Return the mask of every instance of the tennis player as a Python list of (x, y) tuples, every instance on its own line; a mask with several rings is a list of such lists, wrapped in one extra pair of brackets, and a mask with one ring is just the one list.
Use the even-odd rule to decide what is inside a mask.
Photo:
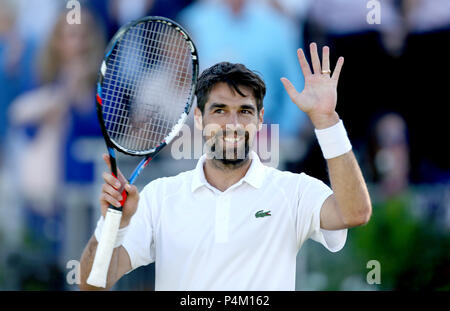
[[(371, 215), (371, 202), (366, 185), (343, 124), (335, 110), (337, 99), (337, 85), (344, 58), (340, 57), (332, 74), (330, 67), (328, 46), (323, 48), (321, 64), (316, 43), (310, 45), (312, 72), (302, 50), (298, 49), (298, 57), (305, 80), (305, 88), (300, 94), (286, 78), (280, 79), (292, 100), (311, 120), (329, 170), (331, 189), (323, 182), (307, 175), (284, 172), (265, 166), (251, 149), (254, 138), (263, 121), (265, 85), (261, 78), (241, 64), (219, 63), (205, 70), (200, 77), (196, 88), (197, 104), (194, 113), (196, 126), (205, 131), (208, 150), (200, 159), (195, 169), (175, 176), (152, 181), (139, 194), (135, 186), (126, 185), (128, 197), (123, 209), (122, 219), (108, 274), (107, 288), (111, 288), (123, 275), (141, 266), (155, 262), (156, 290), (295, 290), (296, 255), (305, 241), (310, 238), (322, 244), (333, 253), (342, 249), (347, 238), (347, 229), (367, 223)], [(101, 215), (94, 234), (83, 252), (81, 260), (81, 290), (99, 289), (86, 284), (104, 221)], [(121, 195), (116, 189), (127, 180), (119, 173), (119, 180), (105, 172), (100, 204), (104, 216), (109, 204), (120, 207)], [(104, 155), (105, 162), (109, 164), (108, 156)]]

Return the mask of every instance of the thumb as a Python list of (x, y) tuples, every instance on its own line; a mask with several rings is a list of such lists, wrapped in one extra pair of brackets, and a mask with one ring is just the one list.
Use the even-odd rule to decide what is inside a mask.
[(138, 191), (136, 186), (134, 185), (132, 185), (128, 183), (125, 186), (125, 190), (127, 191), (129, 195), (134, 195), (138, 194)]
[(298, 93), (293, 85), (288, 79), (283, 77), (283, 78), (280, 79), (283, 84), (283, 85), (291, 99), (295, 104), (295, 100), (294, 100), (298, 94)]
[[(137, 204), (139, 200), (139, 192), (136, 186), (134, 185), (130, 185), (128, 182), (125, 186), (125, 189), (127, 193), (127, 201), (132, 207), (137, 206)], [(136, 208), (131, 208), (134, 209)]]

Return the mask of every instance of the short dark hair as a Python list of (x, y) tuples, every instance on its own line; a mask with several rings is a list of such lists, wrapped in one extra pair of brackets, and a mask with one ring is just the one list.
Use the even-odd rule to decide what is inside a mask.
[(211, 90), (217, 83), (224, 82), (233, 89), (241, 96), (246, 97), (239, 88), (239, 86), (245, 86), (252, 89), (254, 98), (255, 98), (258, 112), (263, 108), (263, 100), (266, 93), (266, 87), (264, 82), (258, 74), (250, 70), (242, 64), (235, 64), (227, 62), (221, 62), (210, 67), (204, 70), (198, 79), (195, 94), (197, 98), (197, 105), (201, 112), (204, 113), (204, 109)]

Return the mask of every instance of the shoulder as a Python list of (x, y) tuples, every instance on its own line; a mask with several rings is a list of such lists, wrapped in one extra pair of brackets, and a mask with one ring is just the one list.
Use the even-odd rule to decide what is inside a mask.
[(275, 183), (288, 183), (297, 182), (301, 179), (303, 178), (304, 173), (295, 173), (288, 171), (283, 171), (272, 167), (266, 166), (265, 169), (266, 179), (268, 182)]
[(311, 176), (303, 172), (299, 173), (295, 173), (288, 171), (282, 171), (278, 169), (270, 167), (266, 167), (265, 172), (266, 170), (266, 185), (270, 187), (270, 185), (279, 187), (287, 191), (296, 193), (306, 191), (309, 187), (314, 185), (321, 184), (325, 185), (321, 180)]
[(185, 190), (190, 186), (193, 176), (195, 170), (188, 170), (180, 173), (174, 176), (158, 178), (154, 180), (147, 184), (141, 192), (141, 196), (146, 197), (156, 197), (158, 200), (168, 195), (172, 195)]

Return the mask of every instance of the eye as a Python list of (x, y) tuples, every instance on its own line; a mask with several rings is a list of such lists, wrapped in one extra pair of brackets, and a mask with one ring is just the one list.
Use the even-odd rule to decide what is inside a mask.
[(225, 112), (224, 109), (219, 109), (221, 108), (214, 110), (214, 113), (217, 114), (223, 114)]
[(240, 111), (242, 112), (240, 113), (245, 114), (253, 114), (253, 111), (248, 109), (244, 109)]

